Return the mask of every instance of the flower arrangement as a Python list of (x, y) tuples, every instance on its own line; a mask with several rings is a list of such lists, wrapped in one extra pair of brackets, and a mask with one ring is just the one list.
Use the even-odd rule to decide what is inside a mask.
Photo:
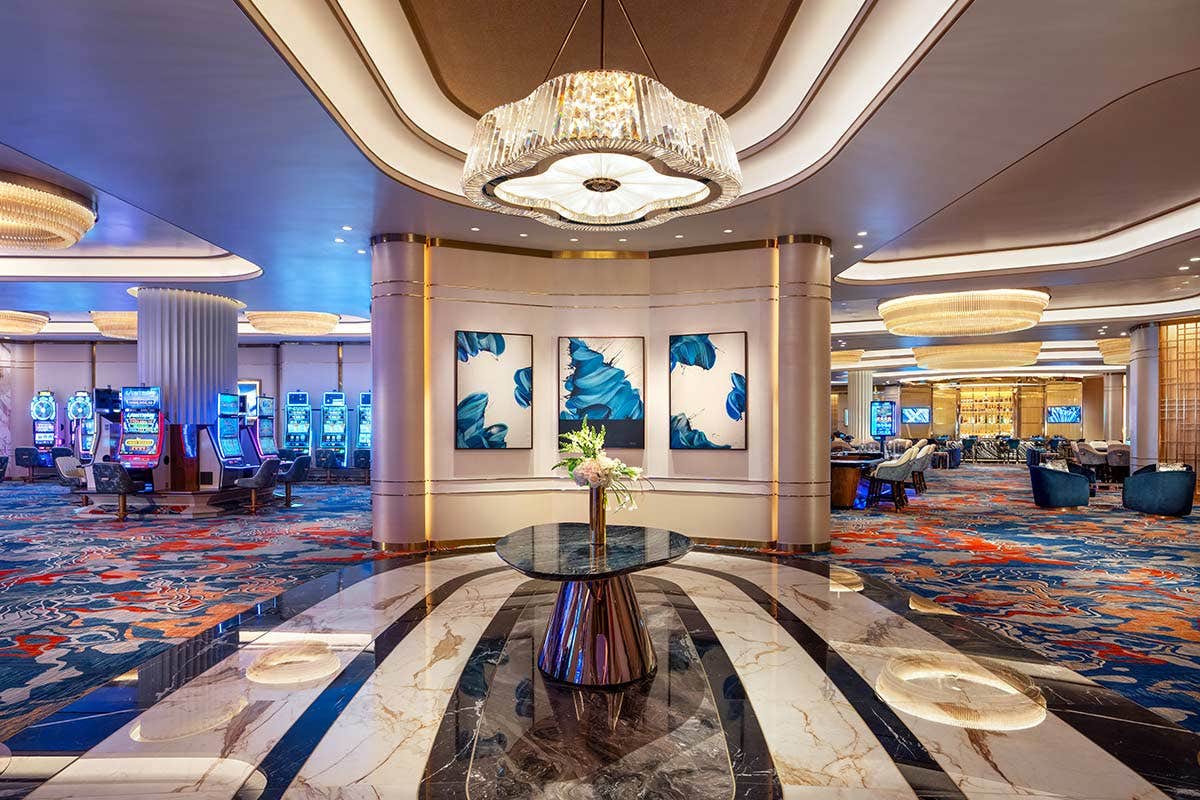
[[(607, 457), (603, 448), (607, 430), (602, 426), (598, 428), (590, 427), (585, 416), (579, 430), (561, 434), (560, 453), (565, 456), (552, 469), (565, 467), (577, 485), (605, 490), (605, 506), (612, 506), (613, 510), (636, 509), (632, 484), (642, 480), (642, 468), (625, 465), (621, 460)], [(613, 503), (608, 501), (609, 496), (613, 497)]]

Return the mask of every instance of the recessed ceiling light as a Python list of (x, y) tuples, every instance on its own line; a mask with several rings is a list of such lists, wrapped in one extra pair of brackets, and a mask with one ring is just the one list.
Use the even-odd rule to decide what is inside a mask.
[(1182, 265), (1178, 267), (1179, 271), (1186, 271), (1190, 270), (1190, 266), (1186, 265)]
[(681, 234), (676, 234), (674, 238), (679, 239), (681, 239), (685, 237)]
[(620, 238), (619, 237), (618, 242), (626, 242), (629, 240), (626, 238)]
[(529, 234), (525, 233), (521, 233), (520, 232), (519, 237), (523, 238), (527, 238)]
[(1128, 336), (1128, 332), (1123, 331), (1119, 334), (1122, 336)]
[(345, 242), (344, 238), (340, 237), (335, 237), (333, 241), (336, 243), (343, 243)]
[(860, 244), (856, 244), (852, 246), (855, 249), (862, 249), (864, 245)]
[(367, 251), (364, 249), (358, 249), (356, 252), (361, 255), (366, 253)]
[(340, 228), (344, 231), (351, 231), (353, 230), (352, 226), (346, 225), (344, 225)]
[(480, 229), (480, 228), (476, 226), (473, 226), (469, 229), (474, 232), (478, 232)]
[(571, 242), (578, 242), (579, 240), (578, 238), (574, 237), (573, 237), (568, 240)]
[(868, 231), (862, 230), (864, 231), (858, 231), (857, 234), (858, 237), (864, 237), (868, 235)]
[(1188, 260), (1191, 262), (1200, 262), (1200, 257), (1193, 257)]
[(733, 232), (733, 229), (724, 229), (722, 233), (729, 234)]

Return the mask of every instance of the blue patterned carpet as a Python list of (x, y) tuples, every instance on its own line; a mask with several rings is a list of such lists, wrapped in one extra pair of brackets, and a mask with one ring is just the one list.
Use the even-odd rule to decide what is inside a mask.
[(1121, 509), (1119, 492), (1102, 491), (1087, 509), (1047, 510), (1034, 507), (1026, 467), (965, 464), (961, 470), (927, 472), (930, 491), (898, 514), (888, 504), (877, 510), (835, 512), (832, 561), (878, 576), (951, 607), (1027, 645), (1192, 730), (1200, 732), (1200, 516), (1181, 519), (1148, 516)]

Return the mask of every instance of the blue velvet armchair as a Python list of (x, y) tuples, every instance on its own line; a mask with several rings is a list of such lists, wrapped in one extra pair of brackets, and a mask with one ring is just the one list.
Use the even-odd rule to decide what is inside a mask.
[(1029, 470), (1034, 501), (1037, 506), (1043, 508), (1062, 508), (1088, 505), (1090, 493), (1090, 483), (1087, 476), (1068, 471), (1063, 471), (1041, 466), (1030, 466)]
[(1196, 474), (1191, 466), (1179, 471), (1157, 471), (1157, 465), (1149, 465), (1138, 470), (1124, 480), (1122, 496), (1123, 506), (1127, 509), (1150, 514), (1181, 517), (1191, 515), (1196, 484)]

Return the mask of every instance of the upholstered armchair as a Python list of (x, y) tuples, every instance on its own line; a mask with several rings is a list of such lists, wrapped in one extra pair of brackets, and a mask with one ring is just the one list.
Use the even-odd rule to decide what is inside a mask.
[(1115, 482), (1123, 481), (1129, 476), (1131, 460), (1131, 446), (1121, 443), (1115, 443), (1109, 445), (1106, 455), (1107, 466), (1110, 479)]
[(878, 443), (876, 440), (869, 437), (856, 437), (851, 442), (852, 446), (857, 450), (871, 450), (878, 449)]
[(890, 455), (900, 455), (914, 446), (911, 440), (900, 438), (894, 438), (886, 441), (885, 451)]
[(35, 471), (40, 465), (40, 456), (36, 447), (18, 447), (14, 448), (15, 466), (28, 469), (28, 475), (23, 479), (28, 483), (33, 481)]
[(835, 452), (848, 451), (853, 449), (850, 444), (840, 439), (835, 439), (831, 441), (830, 448), (831, 452)]
[(961, 441), (962, 447), (962, 455), (963, 459), (967, 459), (976, 460), (975, 448), (977, 443), (977, 437), (971, 436), (963, 437)]
[(911, 483), (918, 494), (923, 494), (927, 489), (925, 474), (930, 467), (936, 447), (930, 443), (920, 447), (912, 461), (910, 476)]
[(1060, 470), (1045, 466), (1030, 466), (1029, 470), (1034, 501), (1037, 506), (1043, 508), (1056, 508), (1082, 506), (1088, 506), (1090, 492), (1090, 483), (1087, 476), (1068, 471)]
[(947, 446), (948, 460), (948, 469), (956, 469), (960, 467), (963, 459), (964, 450), (962, 444), (957, 442), (952, 442)]
[(1196, 485), (1196, 473), (1190, 465), (1182, 465), (1184, 469), (1172, 470), (1159, 470), (1157, 464), (1144, 467), (1131, 474), (1124, 482), (1122, 496), (1123, 506), (1127, 509), (1150, 514), (1181, 517), (1191, 515)]
[(3, 454), (0, 458), (0, 483), (4, 480), (9, 462), (9, 456)]
[(889, 497), (897, 510), (908, 504), (904, 486), (912, 471), (912, 463), (917, 453), (916, 448), (910, 448), (897, 458), (883, 462), (876, 466), (869, 477), (868, 492), (866, 504), (868, 508), (884, 498), (883, 489), (886, 485), (890, 490)]

